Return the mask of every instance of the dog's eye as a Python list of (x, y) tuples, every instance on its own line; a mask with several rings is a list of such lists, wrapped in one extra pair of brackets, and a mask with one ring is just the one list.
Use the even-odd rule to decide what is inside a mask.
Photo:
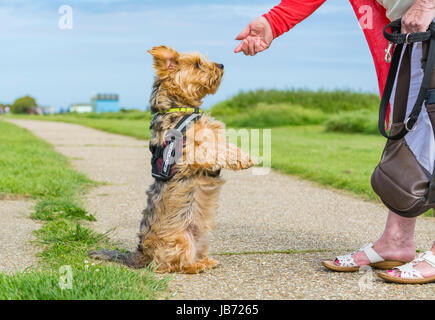
[(200, 68), (200, 65), (198, 61), (196, 64), (195, 62), (195, 68)]

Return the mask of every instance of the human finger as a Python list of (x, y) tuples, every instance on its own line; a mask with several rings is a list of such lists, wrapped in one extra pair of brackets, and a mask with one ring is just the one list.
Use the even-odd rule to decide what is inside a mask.
[(240, 33), (239, 34), (235, 39), (238, 40), (242, 40), (246, 38), (250, 33), (250, 25), (249, 25)]

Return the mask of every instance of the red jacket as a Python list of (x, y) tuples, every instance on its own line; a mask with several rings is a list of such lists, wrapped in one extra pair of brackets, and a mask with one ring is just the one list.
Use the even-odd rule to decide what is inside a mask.
[[(383, 37), (382, 30), (390, 22), (386, 16), (386, 10), (375, 0), (349, 0), (361, 25), (367, 23), (366, 17), (369, 17), (371, 11), (373, 17), (370, 29), (363, 27), (363, 31), (369, 46), (374, 62), (377, 74), (380, 93), (382, 95), (388, 72), (389, 65), (385, 60), (385, 50), (388, 45), (388, 41)], [(272, 28), (274, 38), (275, 38), (288, 31), (310, 15), (322, 5), (327, 0), (282, 0), (280, 4), (271, 9), (268, 13), (263, 15), (269, 22)]]

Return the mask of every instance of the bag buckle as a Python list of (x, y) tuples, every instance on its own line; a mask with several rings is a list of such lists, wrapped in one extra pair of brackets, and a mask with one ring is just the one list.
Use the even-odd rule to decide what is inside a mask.
[(391, 50), (394, 44), (393, 42), (389, 42), (389, 44), (387, 48), (386, 50), (385, 48), (385, 60), (388, 64), (389, 63), (392, 61), (392, 57)]
[(410, 117), (406, 120), (405, 125), (405, 129), (409, 132), (415, 131), (417, 127), (418, 121), (415, 122), (412, 128), (410, 128), (408, 127), (408, 123), (410, 119)]

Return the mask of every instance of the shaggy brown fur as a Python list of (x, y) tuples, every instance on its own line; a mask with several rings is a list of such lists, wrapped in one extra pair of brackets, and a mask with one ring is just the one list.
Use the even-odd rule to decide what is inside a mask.
[[(216, 266), (218, 262), (208, 257), (208, 234), (213, 229), (212, 216), (218, 205), (218, 193), (224, 181), (219, 177), (209, 175), (221, 169), (241, 170), (253, 166), (254, 162), (248, 155), (226, 141), (224, 124), (205, 114), (188, 129), (186, 135), (186, 145), (183, 151), (183, 159), (176, 164), (177, 170), (175, 176), (167, 182), (155, 181), (147, 191), (147, 207), (143, 212), (143, 217), (140, 227), (138, 250), (133, 253), (123, 253), (116, 251), (103, 250), (91, 252), (91, 257), (119, 262), (135, 268), (145, 267), (154, 261), (157, 272), (198, 273)], [(180, 107), (199, 107), (204, 97), (217, 91), (223, 75), (223, 66), (210, 61), (197, 53), (179, 53), (169, 47), (161, 46), (149, 50), (153, 57), (156, 76), (150, 101), (153, 112), (163, 112), (176, 105)], [(186, 113), (177, 112), (175, 113), (165, 113), (157, 119), (153, 126), (151, 144), (163, 144), (166, 132), (174, 127)]]

